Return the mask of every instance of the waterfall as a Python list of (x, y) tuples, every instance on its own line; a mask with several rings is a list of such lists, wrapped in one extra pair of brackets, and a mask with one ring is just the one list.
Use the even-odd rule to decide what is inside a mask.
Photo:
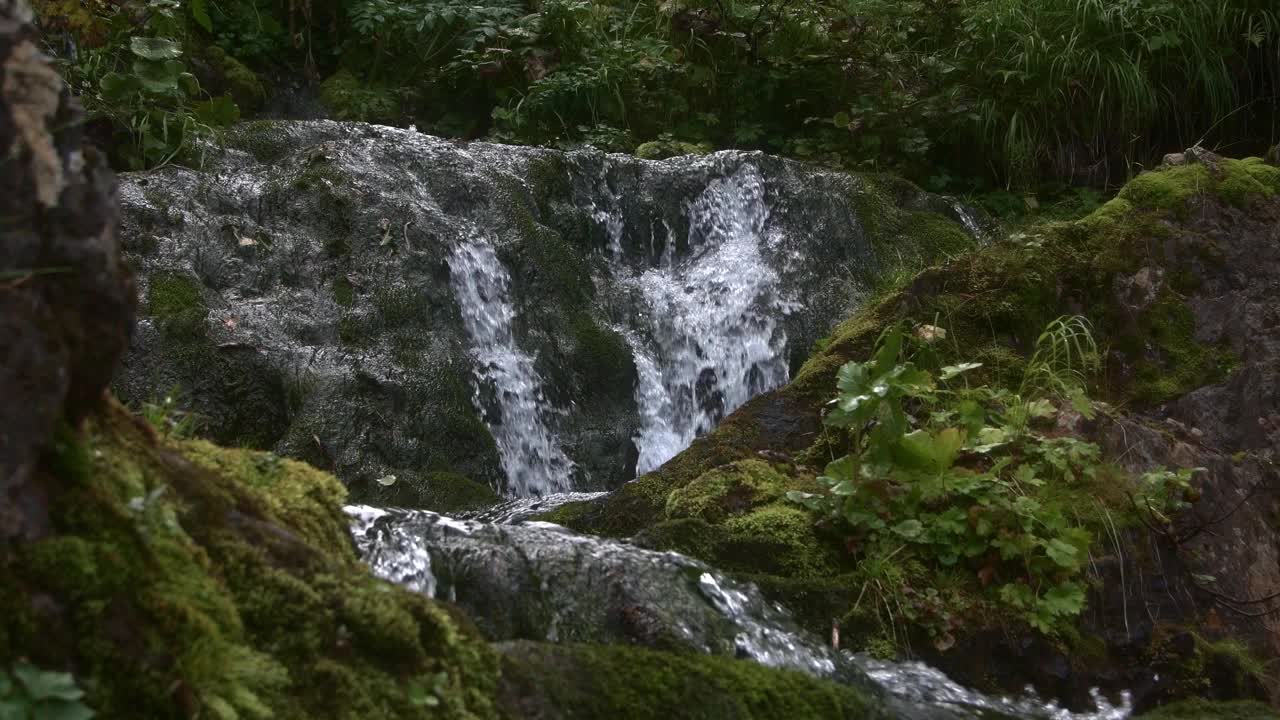
[[(711, 180), (702, 194), (690, 204), (687, 251), (674, 252), (674, 238), (668, 237), (662, 256), (638, 274), (619, 262), (612, 266), (641, 306), (631, 318), (632, 332), (624, 333), (633, 350), (640, 377), (636, 395), (642, 422), (636, 442), (639, 449), (638, 475), (659, 467), (751, 398), (787, 383), (786, 336), (778, 322), (788, 309), (779, 292), (778, 275), (764, 257), (765, 231), (769, 216), (763, 179), (756, 168), (746, 163), (730, 175)], [(604, 223), (613, 238), (617, 219)]]
[(471, 346), (476, 384), (474, 402), (495, 440), (507, 479), (506, 495), (529, 498), (571, 489), (574, 465), (563, 451), (548, 422), (553, 410), (544, 395), (542, 382), (534, 367), (534, 359), (517, 346), (512, 326), (515, 313), (511, 302), (509, 274), (488, 242), (478, 240), (460, 244), (449, 257), (452, 284)]

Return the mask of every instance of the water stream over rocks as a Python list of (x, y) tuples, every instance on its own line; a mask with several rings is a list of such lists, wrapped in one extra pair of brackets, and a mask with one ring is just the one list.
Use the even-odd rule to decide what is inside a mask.
[[(878, 696), (892, 717), (914, 720), (957, 720), (963, 718), (1034, 720), (1121, 720), (1130, 716), (1127, 697), (1116, 705), (1095, 694), (1096, 711), (1077, 714), (1029, 695), (1019, 698), (990, 697), (959, 686), (934, 669), (918, 663), (891, 663), (833, 650), (798, 627), (786, 610), (764, 598), (755, 586), (726, 577), (705, 564), (676, 553), (645, 550), (620, 541), (578, 535), (551, 523), (520, 521), (523, 512), (509, 504), (493, 516), (513, 519), (512, 523), (454, 519), (433, 513), (348, 506), (357, 547), (376, 575), (419, 592), (455, 603), (465, 609), (491, 641), (528, 640), (555, 642), (632, 643), (658, 648), (724, 655), (863, 686)], [(571, 495), (516, 503), (540, 509), (579, 498)]]
[(507, 497), (612, 489), (667, 460), (749, 398), (785, 382), (820, 339), (859, 305), (875, 278), (898, 264), (932, 262), (947, 243), (965, 245), (973, 224), (956, 204), (907, 185), (823, 170), (757, 153), (726, 152), (654, 162), (603, 153), (451, 142), (409, 130), (323, 121), (238, 125), (200, 170), (175, 167), (121, 178), (124, 250), (138, 275), (144, 311), (116, 390), (126, 402), (143, 403), (181, 386), (183, 404), (201, 417), (207, 434), (224, 444), (268, 449), (334, 471), (361, 502), (432, 508), (450, 474), (489, 486)]
[(496, 442), (507, 477), (505, 491), (508, 496), (529, 497), (570, 490), (574, 464), (565, 454), (548, 424), (554, 411), (544, 395), (543, 382), (534, 367), (534, 359), (518, 347), (513, 330), (514, 310), (511, 303), (509, 274), (489, 242), (474, 241), (458, 245), (449, 260), (452, 281), (470, 341), (476, 383), (475, 404)]
[[(778, 286), (780, 276), (765, 259), (769, 213), (764, 181), (757, 167), (745, 163), (726, 176), (713, 179), (688, 208), (688, 237), (679, 256), (672, 251), (678, 244), (667, 225), (661, 251), (649, 266), (634, 271), (622, 262), (611, 265), (621, 284), (635, 296), (626, 337), (636, 357), (639, 378), (635, 397), (642, 423), (636, 441), (638, 451), (637, 474), (653, 470), (688, 446), (694, 438), (714, 428), (722, 418), (756, 395), (784, 384), (788, 378), (787, 335), (780, 322), (790, 309)], [(615, 215), (605, 214), (604, 223), (618, 223)]]

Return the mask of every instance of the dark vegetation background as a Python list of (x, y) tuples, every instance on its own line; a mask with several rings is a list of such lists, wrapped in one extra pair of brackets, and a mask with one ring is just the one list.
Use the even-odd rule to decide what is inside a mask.
[(1094, 206), (1099, 191), (1197, 142), (1231, 155), (1261, 154), (1280, 137), (1280, 11), (1271, 0), (348, 0), (34, 0), (46, 33), (76, 91), (81, 93), (118, 168), (146, 168), (170, 162), (200, 162), (191, 140), (241, 118), (316, 116), (404, 125), (442, 136), (559, 146), (585, 145), (654, 157), (724, 148), (758, 149), (844, 168), (896, 171), (934, 190), (968, 194), (1001, 216), (1037, 208), (1038, 198)]

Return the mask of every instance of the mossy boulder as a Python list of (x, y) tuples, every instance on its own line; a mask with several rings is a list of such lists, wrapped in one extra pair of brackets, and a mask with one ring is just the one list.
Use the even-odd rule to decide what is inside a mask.
[(860, 690), (819, 680), (793, 671), (772, 670), (755, 664), (726, 658), (679, 655), (615, 646), (555, 646), (515, 643), (503, 647), (503, 678), (500, 695), (506, 706), (515, 709), (518, 717), (567, 720), (623, 717), (633, 720), (664, 720), (671, 717), (692, 720), (761, 720), (779, 718), (811, 718), (863, 720), (885, 717)]
[[(0, 650), (5, 657), (25, 656), (41, 667), (73, 668), (100, 718), (171, 717), (178, 713), (278, 717), (493, 717), (498, 659), (465, 623), (441, 605), (371, 578), (356, 559), (341, 506), (346, 491), (332, 476), (267, 453), (219, 448), (202, 441), (173, 441), (160, 436), (115, 404), (80, 430), (64, 427), (46, 460), (50, 527), (45, 539), (0, 549), (0, 577), (5, 585)], [(422, 694), (435, 697), (427, 711)]]
[(790, 479), (762, 460), (745, 460), (708, 471), (683, 487), (676, 489), (667, 497), (666, 514), (667, 519), (698, 518), (714, 524), (722, 521), (727, 517), (740, 514), (757, 506), (777, 500), (785, 493)]
[[(1277, 336), (1264, 318), (1279, 312), (1265, 289), (1280, 273), (1274, 242), (1280, 182), (1258, 161), (1201, 156), (1196, 162), (1142, 175), (1111, 201), (1082, 220), (1036, 225), (958, 256), (886, 290), (839, 326), (785, 387), (750, 402), (672, 461), (602, 500), (562, 506), (551, 517), (579, 530), (633, 538), (650, 547), (679, 550), (752, 578), (773, 597), (787, 603), (815, 631), (843, 617), (845, 642), (857, 647), (873, 639), (850, 611), (869, 579), (855, 564), (838, 526), (803, 537), (794, 507), (762, 505), (725, 513), (708, 499), (707, 487), (730, 488), (718, 474), (767, 454), (777, 467), (794, 466), (809, 476), (841, 450), (820, 433), (822, 408), (835, 391), (835, 374), (844, 363), (867, 358), (884, 329), (894, 323), (913, 328), (941, 324), (949, 334), (934, 349), (944, 362), (980, 360), (977, 380), (1015, 386), (1038, 335), (1049, 321), (1067, 314), (1086, 316), (1106, 354), (1106, 371), (1093, 378), (1095, 394), (1119, 410), (1097, 427), (1086, 424), (1078, 430), (1100, 441), (1119, 465), (1113, 478), (1076, 497), (1072, 504), (1099, 521), (1098, 541), (1098, 555), (1124, 554), (1097, 567), (1098, 579), (1078, 637), (1032, 640), (1037, 634), (983, 605), (975, 578), (890, 561), (879, 570), (914, 592), (935, 591), (952, 617), (963, 617), (961, 639), (950, 652), (934, 652), (935, 639), (909, 623), (871, 650), (904, 653), (906, 645), (977, 686), (1016, 688), (1030, 682), (1059, 697), (1082, 701), (1091, 682), (1144, 687), (1138, 703), (1205, 692), (1173, 681), (1180, 674), (1162, 670), (1157, 681), (1140, 679), (1153, 665), (1134, 664), (1131, 647), (1098, 638), (1124, 637), (1137, 622), (1124, 603), (1158, 595), (1140, 582), (1157, 568), (1189, 596), (1216, 602), (1193, 581), (1196, 573), (1221, 577), (1220, 568), (1273, 567), (1253, 549), (1271, 544), (1267, 507), (1240, 512), (1230, 521), (1246, 542), (1197, 538), (1187, 546), (1172, 546), (1135, 520), (1121, 482), (1156, 467), (1201, 465), (1211, 468), (1196, 487), (1230, 509), (1233, 488), (1270, 485), (1276, 473), (1247, 463), (1232, 470), (1225, 458), (1243, 447), (1263, 449), (1276, 441), (1274, 432), (1258, 432), (1253, 419), (1274, 411)], [(1217, 639), (1235, 634), (1254, 654), (1274, 645), (1274, 639), (1227, 609), (1225, 622), (1192, 603), (1169, 601), (1152, 613)], [(1229, 697), (1251, 697), (1264, 691), (1249, 672), (1231, 674)], [(1170, 655), (1182, 665), (1207, 655), (1191, 646)], [(1142, 620), (1138, 646), (1150, 648), (1152, 623)], [(729, 529), (736, 527), (744, 552), (729, 553)], [(1232, 581), (1239, 597), (1249, 596), (1249, 585)], [(822, 551), (805, 553), (789, 549), (808, 544)], [(1162, 426), (1171, 413), (1186, 420)], [(860, 613), (876, 611), (864, 600)]]

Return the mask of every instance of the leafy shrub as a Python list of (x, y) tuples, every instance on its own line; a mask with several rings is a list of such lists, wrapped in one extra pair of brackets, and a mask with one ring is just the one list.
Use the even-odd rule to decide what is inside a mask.
[[(850, 452), (828, 464), (819, 482), (828, 489), (824, 494), (792, 492), (788, 497), (844, 527), (852, 550), (875, 559), (898, 556), (898, 561), (946, 569), (967, 569), (991, 599), (1045, 634), (1059, 634), (1084, 607), (1084, 565), (1093, 537), (1074, 505), (1104, 472), (1100, 449), (1093, 443), (1050, 431), (1059, 415), (1070, 411), (1092, 418), (1095, 409), (1083, 390), (1086, 377), (1097, 369), (1098, 353), (1084, 319), (1062, 317), (1042, 333), (1018, 391), (970, 381), (981, 364), (967, 363), (927, 370), (936, 354), (925, 342), (908, 360), (908, 339), (900, 328), (886, 331), (871, 361), (847, 363), (838, 373), (839, 394), (824, 417), (828, 430), (844, 437)], [(1157, 516), (1178, 509), (1183, 499), (1171, 490), (1170, 478), (1186, 478), (1186, 474), (1154, 473), (1144, 481), (1143, 499)], [(949, 627), (934, 627), (940, 646), (949, 643)]]
[[(91, 3), (73, 11), (56, 0), (36, 4), (46, 27), (65, 29), (68, 35), (62, 38), (75, 49), (62, 61), (63, 70), (73, 90), (79, 93), (92, 119), (105, 120), (129, 139), (112, 145), (118, 164), (134, 170), (161, 166), (193, 154), (198, 139), (211, 136), (215, 128), (228, 125), (239, 118), (239, 109), (230, 96), (206, 99), (198, 81), (183, 61), (187, 17), (179, 0), (130, 0), (119, 4)], [(204, 7), (197, 1), (190, 8)]]

